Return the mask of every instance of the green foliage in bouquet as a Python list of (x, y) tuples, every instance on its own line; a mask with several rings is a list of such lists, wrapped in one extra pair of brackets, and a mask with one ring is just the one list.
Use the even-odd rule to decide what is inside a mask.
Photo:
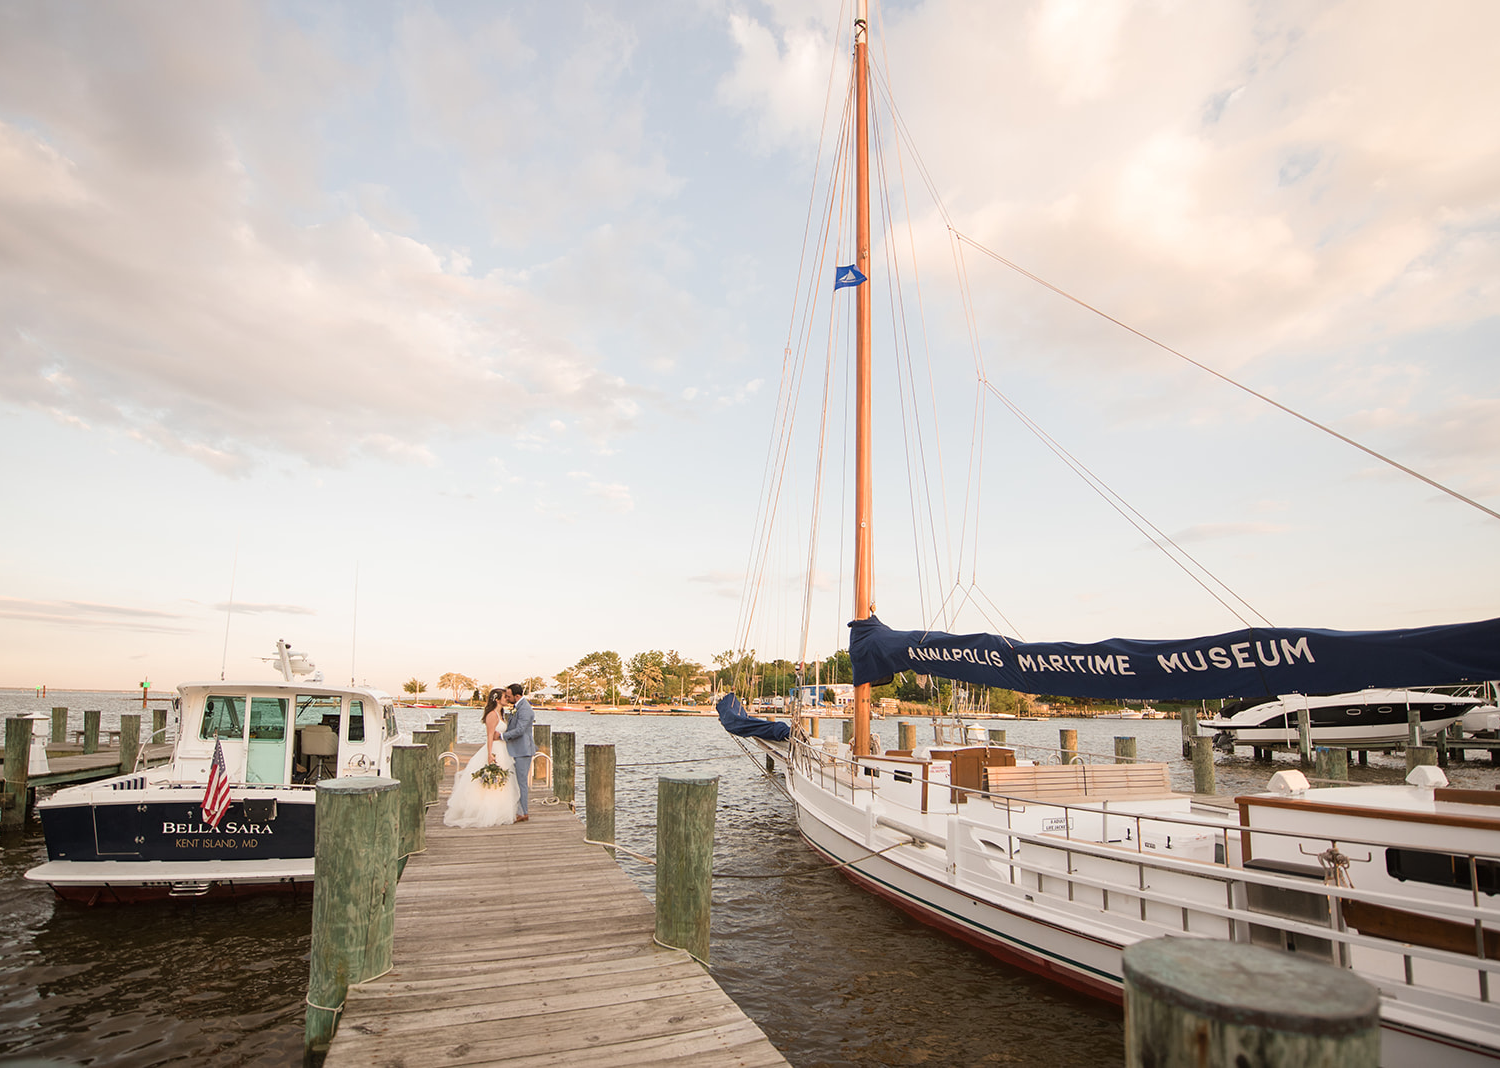
[(501, 768), (498, 764), (491, 762), (472, 773), (471, 778), (479, 781), (485, 788), (502, 788), (509, 779), (509, 770)]

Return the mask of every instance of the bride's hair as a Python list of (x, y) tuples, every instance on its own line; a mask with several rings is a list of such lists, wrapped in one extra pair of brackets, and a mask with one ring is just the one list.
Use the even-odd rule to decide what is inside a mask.
[(482, 719), (487, 717), (500, 704), (501, 696), (501, 690), (497, 689), (492, 689), (489, 691), (487, 703), (482, 713)]

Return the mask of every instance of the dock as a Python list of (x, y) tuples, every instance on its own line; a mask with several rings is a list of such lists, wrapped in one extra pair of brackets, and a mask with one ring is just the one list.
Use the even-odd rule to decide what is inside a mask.
[[(654, 944), (654, 906), (602, 847), (585, 844), (583, 824), (573, 812), (534, 787), (529, 822), (505, 827), (460, 830), (442, 825), (443, 800), (426, 813), (426, 850), (410, 859), (396, 891), (393, 969), (380, 978), (351, 987), (323, 1068), (412, 1065), (565, 1065), (576, 1068), (671, 1064), (752, 1068), (788, 1064), (760, 1030), (688, 953)], [(446, 797), (452, 775), (446, 775), (440, 797)], [(476, 747), (459, 747), (464, 761)]]

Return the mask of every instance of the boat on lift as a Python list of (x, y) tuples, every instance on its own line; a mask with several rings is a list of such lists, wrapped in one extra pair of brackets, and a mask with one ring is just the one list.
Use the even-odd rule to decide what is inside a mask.
[(1228, 702), (1216, 717), (1199, 721), (1200, 729), (1218, 732), (1214, 742), (1222, 748), (1237, 745), (1297, 745), (1299, 741), (1299, 712), (1305, 708), (1308, 712), (1312, 745), (1401, 744), (1407, 740), (1411, 713), (1416, 713), (1422, 738), (1432, 738), (1473, 713), (1496, 711), (1481, 698), (1420, 690), (1368, 689), (1360, 691), (1318, 696), (1286, 695), (1254, 698)]
[[(316, 782), (333, 777), (389, 775), (393, 746), (409, 739), (398, 733), (392, 698), (377, 688), (329, 685), (307, 656), (279, 640), (273, 661), (280, 668), (280, 680), (191, 682), (180, 686), (174, 703), (178, 729), (169, 763), (63, 789), (37, 802), (49, 859), (26, 873), (27, 880), (49, 886), (59, 898), (85, 903), (128, 902), (174, 897), (214, 897), (309, 889), (313, 880)], [(216, 750), (221, 751), (229, 793), (229, 804), (216, 821), (205, 816), (204, 801)]]

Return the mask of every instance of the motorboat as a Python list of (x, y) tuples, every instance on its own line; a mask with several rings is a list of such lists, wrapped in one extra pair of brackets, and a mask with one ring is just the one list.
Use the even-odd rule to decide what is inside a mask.
[(1398, 745), (1407, 740), (1411, 713), (1417, 714), (1423, 739), (1431, 738), (1470, 715), (1488, 708), (1482, 698), (1419, 690), (1371, 689), (1316, 697), (1294, 694), (1228, 701), (1218, 715), (1198, 722), (1200, 729), (1219, 732), (1219, 745), (1296, 746), (1299, 741), (1299, 712), (1305, 707), (1309, 714), (1311, 744)]
[[(328, 685), (307, 656), (277, 642), (280, 680), (191, 682), (179, 686), (174, 704), (179, 727), (169, 763), (58, 790), (35, 805), (45, 834), (48, 860), (25, 873), (28, 880), (50, 886), (59, 898), (87, 903), (126, 902), (172, 897), (241, 896), (255, 892), (307, 890), (313, 880), (316, 782), (331, 777), (389, 775), (392, 748), (406, 738), (398, 733), (392, 698), (376, 688)], [(216, 749), (221, 752), (230, 801), (217, 822), (205, 817), (204, 802)]]

